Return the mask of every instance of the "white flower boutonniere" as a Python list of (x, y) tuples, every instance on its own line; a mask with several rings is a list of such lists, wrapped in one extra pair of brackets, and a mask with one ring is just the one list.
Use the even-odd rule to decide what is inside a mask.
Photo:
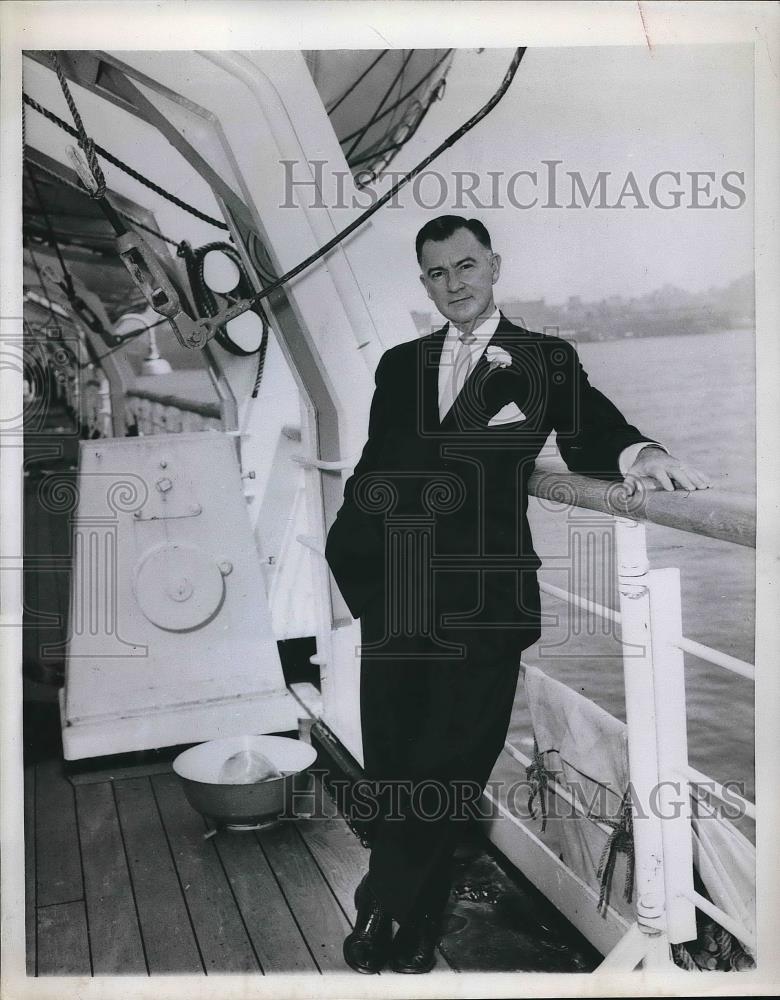
[(489, 345), (486, 349), (486, 359), (492, 369), (499, 368), (509, 368), (512, 364), (512, 357), (508, 351), (496, 345)]

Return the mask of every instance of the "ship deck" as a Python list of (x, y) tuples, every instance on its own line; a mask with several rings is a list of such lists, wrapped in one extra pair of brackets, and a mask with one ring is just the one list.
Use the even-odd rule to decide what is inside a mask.
[[(29, 976), (100, 976), (104, 975), (329, 973), (347, 970), (341, 944), (355, 921), (354, 891), (367, 867), (368, 853), (324, 792), (322, 814), (280, 822), (262, 831), (221, 831), (207, 838), (208, 822), (190, 807), (168, 761), (72, 773), (62, 761), (49, 758), (25, 765), (25, 800), (27, 972)], [(527, 881), (503, 869), (477, 837), (460, 846), (436, 966), (441, 971), (591, 971), (601, 958)]]
[[(31, 565), (25, 581), (26, 617), (24, 687), (26, 907), (27, 972), (29, 976), (324, 973), (347, 971), (341, 946), (355, 919), (353, 893), (368, 865), (368, 853), (323, 788), (315, 800), (323, 805), (311, 818), (290, 820), (260, 831), (222, 831), (206, 839), (207, 821), (190, 807), (171, 765), (175, 750), (151, 751), (84, 762), (63, 762), (56, 692), (62, 677), (62, 660), (56, 657), (66, 637), (69, 581), (70, 525), (66, 508), (44, 500), (41, 483), (51, 472), (64, 477), (74, 472), (76, 438), (65, 414), (53, 407), (47, 414), (40, 438), (27, 441), (25, 551)], [(436, 969), (458, 971), (591, 971), (602, 958), (535, 887), (504, 862), (475, 829), (458, 849)], [(282, 659), (289, 684), (294, 670)]]

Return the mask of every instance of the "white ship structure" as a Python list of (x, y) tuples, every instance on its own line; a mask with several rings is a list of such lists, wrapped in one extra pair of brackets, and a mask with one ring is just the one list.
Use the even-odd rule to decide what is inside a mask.
[[(365, 850), (339, 810), (251, 832), (209, 831), (185, 798), (166, 751), (225, 738), (286, 734), (310, 742), (318, 754), (317, 788), (350, 815), (333, 789), (360, 775), (359, 630), (329, 574), (322, 551), (365, 435), (375, 367), (384, 350), (418, 333), (388, 278), (383, 246), (396, 219), (381, 209), (363, 221), (359, 207), (410, 135), (425, 135), (427, 110), (445, 94), (446, 75), (457, 51), (391, 52), (28, 52), (24, 60), (25, 489), (28, 503), (26, 692), (31, 713), (48, 699), (62, 742), (50, 755), (32, 749), (26, 770), (28, 975), (344, 970), (339, 943), (355, 914), (351, 896), (363, 870)], [(530, 664), (522, 677), (534, 727), (520, 746), (507, 741), (501, 768), (531, 788), (535, 815), (525, 815), (489, 784), (475, 857), (492, 872), (486, 883), (473, 871), (454, 892), (439, 968), (474, 969), (467, 956), (483, 949), (483, 969), (750, 968), (755, 960), (755, 851), (721, 807), (755, 818), (755, 805), (688, 764), (684, 655), (752, 680), (754, 666), (683, 635), (679, 569), (654, 567), (645, 542), (647, 522), (747, 547), (756, 545), (751, 499), (713, 491), (687, 496), (649, 492), (633, 508), (607, 483), (540, 467), (530, 489), (552, 516), (569, 517), (574, 540), (598, 535), (617, 578), (617, 606), (542, 582), (547, 597), (618, 627), (624, 655), (626, 724)], [(561, 923), (534, 959), (517, 942), (522, 919), (494, 934), (485, 912), (519, 887), (545, 902)], [(285, 202), (283, 162), (330, 206)], [(306, 640), (308, 680), (288, 679), (280, 650)], [(310, 256), (316, 259), (292, 278), (277, 282)]]

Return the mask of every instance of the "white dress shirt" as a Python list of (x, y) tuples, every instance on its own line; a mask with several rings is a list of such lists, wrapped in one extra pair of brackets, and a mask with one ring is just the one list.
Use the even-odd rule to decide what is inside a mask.
[(451, 322), (445, 338), (440, 359), (438, 374), (438, 391), (440, 418), (443, 420), (463, 386), (468, 375), (476, 365), (496, 331), (501, 319), (500, 311), (496, 308), (492, 314), (473, 331), (474, 341), (471, 345), (463, 344), (460, 338), (461, 332)]
[[(468, 375), (475, 367), (495, 333), (502, 317), (497, 306), (493, 313), (477, 327), (473, 331), (474, 341), (470, 344), (464, 344), (461, 340), (461, 332), (451, 322), (443, 344), (438, 371), (438, 394), (440, 419), (443, 420), (463, 386)], [(619, 455), (618, 464), (621, 474), (625, 475), (634, 463), (639, 453), (646, 447), (650, 446), (648, 442), (640, 442), (624, 448)]]

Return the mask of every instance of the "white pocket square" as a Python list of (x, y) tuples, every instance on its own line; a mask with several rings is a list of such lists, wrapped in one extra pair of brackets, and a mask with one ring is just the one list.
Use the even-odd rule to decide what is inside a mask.
[(488, 422), (488, 426), (497, 426), (527, 420), (526, 416), (514, 402), (510, 402), (501, 408)]

